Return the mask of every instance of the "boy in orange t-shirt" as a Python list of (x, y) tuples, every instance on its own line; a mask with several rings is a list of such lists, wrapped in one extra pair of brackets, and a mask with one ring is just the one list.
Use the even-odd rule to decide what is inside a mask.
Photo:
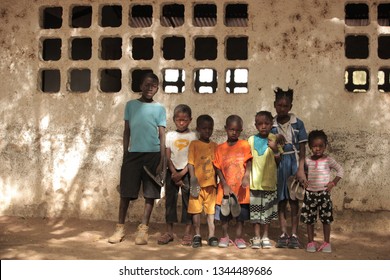
[(213, 163), (216, 169), (217, 174), (221, 181), (218, 186), (215, 219), (222, 221), (222, 226), (223, 236), (220, 240), (218, 246), (224, 248), (228, 247), (230, 241), (228, 233), (228, 227), (229, 221), (233, 219), (232, 212), (226, 216), (221, 212), (225, 211), (221, 207), (222, 201), (230, 200), (233, 194), (236, 196), (241, 209), (236, 218), (236, 236), (234, 243), (238, 248), (242, 249), (246, 248), (246, 244), (242, 237), (242, 232), (244, 221), (249, 220), (249, 213), (250, 191), (249, 187), (250, 181), (251, 159), (252, 159), (251, 150), (249, 144), (246, 140), (239, 139), (240, 133), (242, 132), (243, 122), (240, 116), (232, 115), (226, 119), (225, 129), (227, 134), (227, 141), (218, 145)]

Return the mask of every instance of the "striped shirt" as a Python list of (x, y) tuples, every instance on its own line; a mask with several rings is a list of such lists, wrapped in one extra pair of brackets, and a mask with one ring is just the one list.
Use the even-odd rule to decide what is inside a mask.
[(308, 169), (308, 185), (307, 190), (312, 191), (321, 191), (326, 190), (328, 184), (331, 180), (332, 170), (336, 171), (336, 176), (342, 178), (344, 174), (343, 167), (332, 158), (328, 156), (324, 156), (316, 160), (311, 159), (311, 157), (306, 157), (305, 162)]

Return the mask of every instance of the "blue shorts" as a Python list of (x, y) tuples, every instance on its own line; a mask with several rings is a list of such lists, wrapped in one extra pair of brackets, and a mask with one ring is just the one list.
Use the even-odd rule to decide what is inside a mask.
[[(235, 217), (236, 220), (241, 222), (248, 221), (250, 218), (249, 204), (240, 204), (241, 208), (241, 212), (239, 216), (236, 219)], [(222, 215), (221, 211), (221, 207), (220, 205), (216, 205), (215, 208), (215, 220), (220, 221), (227, 222), (234, 219), (232, 215), (230, 214), (227, 216)]]

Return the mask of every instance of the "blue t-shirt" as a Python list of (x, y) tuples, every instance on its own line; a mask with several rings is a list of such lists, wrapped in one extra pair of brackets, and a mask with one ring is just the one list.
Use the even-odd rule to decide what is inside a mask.
[(130, 139), (129, 152), (160, 152), (160, 141), (158, 131), (158, 126), (166, 127), (166, 110), (161, 104), (156, 102), (150, 103), (145, 103), (138, 100), (129, 100), (126, 105), (124, 115), (124, 120), (129, 122), (130, 132)]

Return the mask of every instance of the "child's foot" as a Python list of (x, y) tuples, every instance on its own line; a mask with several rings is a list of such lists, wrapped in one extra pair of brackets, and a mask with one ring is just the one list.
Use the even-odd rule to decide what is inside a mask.
[(192, 242), (192, 246), (193, 248), (197, 248), (202, 246), (202, 239), (200, 235), (195, 235), (193, 238)]
[(246, 247), (246, 242), (241, 238), (236, 238), (234, 242), (234, 244), (235, 244), (237, 248), (241, 249), (245, 249), (247, 246)]
[(298, 238), (295, 234), (293, 234), (288, 241), (288, 248), (293, 249), (298, 249), (300, 248), (300, 244)]
[(184, 246), (191, 246), (192, 244), (192, 236), (189, 234), (185, 234), (182, 239), (182, 243), (180, 243)]
[(219, 242), (218, 247), (223, 248), (227, 248), (229, 245), (230, 240), (228, 236), (226, 237), (224, 237), (220, 238)]
[(321, 251), (325, 253), (330, 253), (332, 252), (331, 245), (330, 243), (324, 242), (323, 243), (318, 249), (318, 251)]
[(172, 234), (168, 232), (165, 233), (158, 238), (158, 243), (159, 245), (163, 245), (168, 244), (168, 243), (173, 241), (174, 239), (174, 238), (173, 234)]
[(278, 239), (276, 244), (276, 248), (287, 248), (289, 240), (289, 236), (285, 233), (283, 233)]
[(109, 237), (108, 242), (113, 244), (118, 243), (122, 241), (125, 235), (125, 229), (124, 224), (117, 224), (116, 227), (115, 231), (111, 237)]
[(307, 252), (309, 252), (313, 253), (317, 251), (316, 244), (313, 240), (312, 242), (308, 243), (306, 249)]
[(272, 248), (272, 245), (268, 237), (263, 237), (261, 240), (261, 245), (263, 249), (268, 249)]
[(217, 238), (213, 236), (214, 237), (210, 237), (208, 240), (208, 245), (214, 247), (218, 246), (219, 243)]
[(256, 237), (257, 236), (253, 237), (250, 241), (252, 250), (253, 249), (260, 249), (261, 247), (261, 241), (260, 237)]
[(140, 224), (138, 227), (138, 230), (136, 234), (135, 243), (137, 245), (146, 245), (148, 242), (148, 226), (144, 224)]

